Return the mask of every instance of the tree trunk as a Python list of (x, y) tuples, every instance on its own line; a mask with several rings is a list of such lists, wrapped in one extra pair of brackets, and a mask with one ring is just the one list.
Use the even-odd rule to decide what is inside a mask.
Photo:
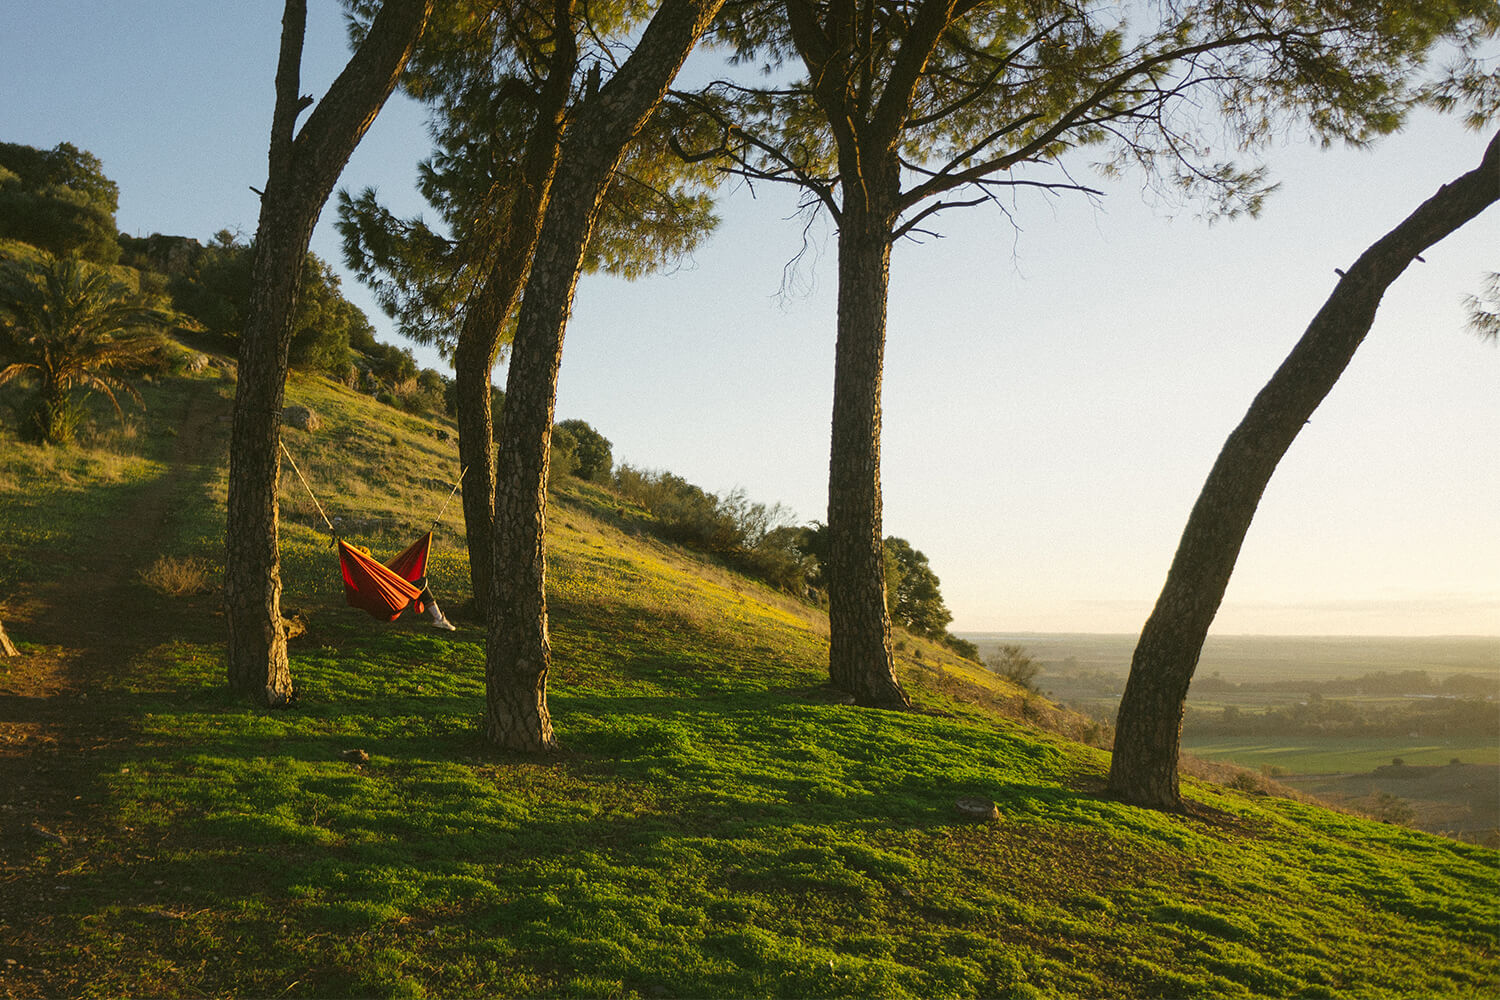
[(894, 162), (882, 177), (872, 171), (845, 184), (839, 231), (839, 284), (828, 511), (829, 545), (830, 684), (852, 695), (857, 705), (907, 710), (911, 704), (895, 675), (889, 611), (886, 602), (880, 471), (881, 399), (892, 229), (898, 192)]
[(495, 474), (491, 379), (504, 319), (493, 302), (494, 296), (488, 281), (466, 310), (454, 354), (455, 386), (459, 457), (463, 475), (461, 492), (474, 607), (482, 616), (488, 602), (491, 570), (490, 553), (494, 512)]
[(277, 487), (279, 474), (280, 419), (299, 280), (316, 220), (347, 160), (393, 89), (430, 13), (433, 0), (387, 0), (362, 43), (298, 133), (295, 124), (306, 104), (300, 95), (300, 67), (306, 16), (306, 0), (287, 0), (276, 79), (268, 172), (252, 261), (251, 293), (241, 343), (232, 430), (226, 540), (227, 673), (230, 685), (266, 707), (286, 706), (294, 696), (280, 611)]
[(579, 105), (560, 159), (522, 302), (508, 375), (506, 409), (497, 459), (492, 578), (488, 614), (486, 739), (499, 748), (543, 752), (557, 747), (545, 698), (550, 656), (546, 595), (545, 520), (550, 444), (564, 333), (583, 260), (604, 194), (620, 160), (724, 0), (664, 0), (641, 36), (633, 53), (603, 88)]
[(1343, 276), (1296, 346), (1258, 396), (1222, 449), (1190, 515), (1160, 597), (1141, 634), (1118, 715), (1109, 789), (1133, 804), (1166, 809), (1181, 809), (1177, 770), (1184, 703), (1206, 634), (1218, 609), (1260, 499), (1276, 467), (1307, 420), (1336, 383), (1369, 330), (1385, 290), (1423, 250), (1455, 231), (1500, 197), (1500, 137), (1491, 141), (1480, 167), (1445, 186), (1393, 230), (1369, 248)]
[(4, 630), (3, 623), (0, 623), (0, 655), (8, 656), (16, 656), (20, 653)]
[(491, 587), (496, 465), (490, 390), (492, 374), (505, 323), (514, 308), (535, 249), (557, 169), (572, 77), (577, 63), (577, 47), (571, 24), (573, 0), (554, 0), (555, 44), (549, 62), (547, 79), (537, 96), (536, 119), (528, 135), (520, 175), (498, 246), (493, 249), (496, 260), (474, 301), (467, 307), (454, 354), (460, 461), (466, 471), (463, 502), (474, 605), (481, 616), (487, 616)]
[(312, 228), (311, 219), (299, 225), (294, 212), (284, 209), (279, 220), (269, 191), (263, 205), (252, 262), (251, 293), (240, 344), (237, 386), (232, 422), (227, 516), (225, 598), (229, 632), (228, 669), (230, 685), (265, 707), (282, 707), (292, 702), (293, 690), (280, 607), (278, 483), (280, 424), (296, 294)]
[(487, 656), (487, 739), (501, 749), (543, 752), (557, 747), (545, 698), (551, 651), (546, 600), (545, 518), (551, 435), (563, 336), (594, 211), (573, 200), (568, 216), (586, 215), (582, 222), (574, 221), (562, 243), (545, 246), (534, 260), (510, 361), (507, 384), (506, 411), (496, 469), (496, 493)]

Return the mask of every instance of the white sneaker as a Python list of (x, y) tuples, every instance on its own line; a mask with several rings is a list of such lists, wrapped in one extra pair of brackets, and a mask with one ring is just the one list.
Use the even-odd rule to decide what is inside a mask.
[(431, 619), (433, 627), (443, 630), (450, 631), (456, 631), (456, 628), (445, 617), (438, 606), (435, 600), (428, 602), (427, 611)]

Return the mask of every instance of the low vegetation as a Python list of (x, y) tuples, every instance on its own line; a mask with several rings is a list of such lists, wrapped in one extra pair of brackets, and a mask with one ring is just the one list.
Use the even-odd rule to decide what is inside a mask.
[[(378, 624), (347, 608), (321, 521), (300, 483), (283, 481), (285, 604), (307, 627), (291, 648), (301, 699), (291, 711), (258, 712), (225, 690), (215, 595), (166, 596), (136, 578), (159, 557), (216, 564), (221, 555), (224, 425), (232, 385), (216, 367), (147, 385), (139, 433), (122, 448), (58, 451), (0, 438), (0, 565), (18, 602), (4, 619), (23, 656), (0, 667), (7, 691), (29, 690), (31, 664), (70, 662), (86, 681), (22, 741), (0, 743), (4, 869), (0, 891), (0, 995), (529, 996), (1490, 996), (1500, 973), (1500, 854), (1264, 793), (1189, 780), (1187, 815), (1132, 809), (1102, 797), (1107, 755), (1058, 734), (1090, 723), (917, 635), (899, 637), (899, 668), (919, 711), (895, 713), (848, 708), (826, 694), (826, 620), (816, 606), (663, 539), (637, 504), (599, 483), (566, 479), (551, 500), (552, 713), (566, 751), (548, 760), (492, 755), (481, 748), (484, 628), (460, 618), (452, 635), (413, 621)], [(386, 555), (439, 518), (431, 575), (445, 608), (468, 597), (457, 510), (442, 508), (455, 460), (447, 423), (393, 411), (324, 378), (296, 376), (288, 397), (322, 415), (320, 431), (287, 431), (288, 444), (340, 531)], [(972, 821), (954, 809), (966, 797), (996, 803), (999, 821)], [(131, 572), (82, 603), (80, 587), (104, 586), (101, 551)], [(149, 509), (160, 513), (122, 534), (120, 516)]]

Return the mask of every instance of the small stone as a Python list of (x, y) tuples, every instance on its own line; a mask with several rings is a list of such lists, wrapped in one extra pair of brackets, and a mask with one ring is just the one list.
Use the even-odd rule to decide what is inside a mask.
[(315, 432), (321, 428), (321, 421), (317, 414), (309, 407), (292, 403), (283, 408), (283, 422), (292, 427), (309, 432)]
[(963, 797), (955, 800), (955, 807), (958, 813), (965, 818), (974, 820), (999, 822), (1000, 816), (997, 805), (993, 800), (973, 797)]

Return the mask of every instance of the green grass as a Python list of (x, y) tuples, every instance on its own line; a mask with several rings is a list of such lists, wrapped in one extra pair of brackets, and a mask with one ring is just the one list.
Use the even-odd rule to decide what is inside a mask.
[[(284, 529), (287, 602), (309, 617), (309, 633), (291, 647), (299, 707), (271, 713), (250, 709), (224, 689), (219, 646), (193, 629), (166, 632), (101, 681), (89, 704), (129, 735), (81, 761), (104, 818), (88, 842), (38, 842), (34, 866), (50, 890), (29, 928), (23, 965), (48, 968), (54, 992), (82, 995), (409, 996), (1351, 997), (1494, 996), (1500, 976), (1500, 854), (1303, 805), (1188, 782), (1198, 814), (1173, 817), (1101, 798), (1107, 755), (1001, 716), (1020, 694), (926, 644), (903, 638), (903, 670), (922, 713), (897, 714), (832, 705), (822, 698), (827, 626), (817, 611), (636, 533), (634, 515), (599, 487), (573, 485), (553, 499), (551, 709), (564, 752), (542, 759), (492, 753), (477, 739), (484, 695), (482, 629), (469, 623), (450, 636), (413, 623), (376, 624), (344, 606), (327, 542), (296, 513)], [(377, 554), (419, 525), (453, 456), (426, 425), (320, 383), (297, 381), (290, 397), (309, 401), (332, 427), (299, 443), (299, 463), (316, 483), (336, 482), (338, 467), (397, 477), (362, 491), (347, 481), (326, 492), (368, 522)], [(111, 490), (131, 488), (131, 476), (40, 497), (25, 518), (60, 518), (97, 538), (108, 534)], [(174, 533), (186, 555), (200, 555), (220, 516), (210, 501), (224, 485), (220, 469), (185, 490)], [(433, 568), (445, 606), (466, 597), (467, 575), (451, 522)], [(995, 800), (999, 824), (960, 820), (953, 801), (969, 795)], [(11, 444), (0, 446), (0, 471), (25, 495), (32, 476)], [(212, 619), (211, 606), (159, 598), (179, 615)], [(62, 574), (22, 541), (43, 584)], [(339, 758), (356, 747), (371, 756), (363, 766)], [(160, 474), (143, 458), (135, 478)]]

